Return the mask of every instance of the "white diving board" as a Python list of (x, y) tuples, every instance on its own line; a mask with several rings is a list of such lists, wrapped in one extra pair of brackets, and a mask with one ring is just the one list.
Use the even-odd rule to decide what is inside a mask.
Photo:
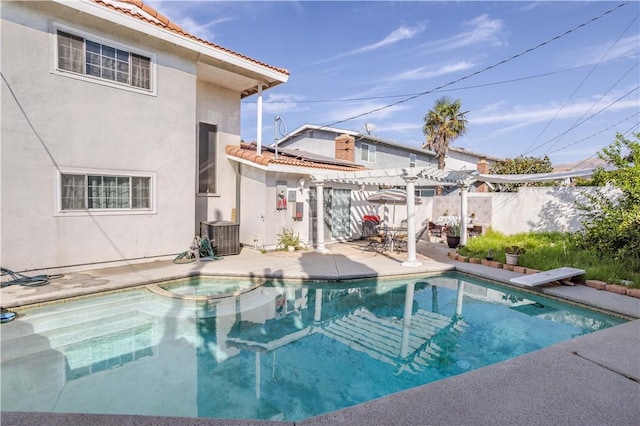
[(529, 275), (524, 275), (510, 280), (512, 283), (524, 286), (532, 287), (577, 276), (583, 275), (585, 274), (585, 270), (568, 267), (563, 267)]

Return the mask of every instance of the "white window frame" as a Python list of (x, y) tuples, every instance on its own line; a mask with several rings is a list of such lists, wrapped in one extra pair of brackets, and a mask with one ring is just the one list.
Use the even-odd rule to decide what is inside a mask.
[[(157, 96), (157, 64), (156, 55), (150, 52), (114, 41), (91, 33), (61, 24), (52, 21), (50, 25), (51, 39), (51, 46), (53, 54), (51, 57), (51, 71), (53, 74), (120, 89), (153, 96)], [(146, 89), (115, 81), (82, 73), (61, 69), (58, 66), (58, 31), (62, 31), (85, 39), (84, 47), (86, 48), (86, 39), (94, 42), (131, 53), (149, 58), (150, 60), (150, 88)], [(85, 56), (82, 61), (87, 61)]]
[[(361, 143), (361, 160), (365, 162), (376, 163), (376, 146), (374, 145), (369, 144), (365, 143)], [(366, 159), (365, 156), (365, 152), (366, 154)]]
[(417, 156), (415, 153), (410, 153), (409, 156), (409, 167), (414, 167), (416, 166)]
[[(144, 215), (157, 214), (156, 205), (156, 172), (146, 172), (115, 170), (75, 168), (70, 168), (60, 168), (55, 170), (55, 182), (56, 186), (54, 191), (55, 197), (55, 211), (54, 216), (99, 216), (122, 215)], [(91, 208), (68, 210), (62, 210), (62, 175), (85, 175), (85, 201), (88, 196), (87, 176), (101, 176), (134, 177), (149, 178), (149, 186), (150, 207), (146, 208)]]
[[(435, 189), (430, 187), (419, 187), (415, 188), (415, 195), (419, 197), (434, 197), (435, 195)], [(427, 192), (430, 194), (425, 194), (425, 192)]]

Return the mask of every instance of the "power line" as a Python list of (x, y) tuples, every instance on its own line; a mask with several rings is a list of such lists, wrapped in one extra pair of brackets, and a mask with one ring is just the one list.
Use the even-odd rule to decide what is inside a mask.
[(640, 111), (633, 114), (613, 124), (608, 127), (601, 130), (579, 140), (566, 145), (562, 147), (556, 149), (552, 151), (548, 151), (547, 154), (552, 154), (572, 146), (596, 136), (605, 132), (639, 115), (640, 115)]
[[(566, 130), (557, 135), (546, 142), (533, 149), (541, 148), (543, 146), (552, 142), (553, 141), (562, 137), (569, 132), (579, 126), (585, 123), (617, 103), (639, 89), (640, 86), (637, 86), (631, 90), (617, 99), (607, 105), (582, 121), (577, 121), (571, 126)], [(524, 153), (524, 155), (532, 151), (531, 150)]]
[[(350, 102), (408, 97), (416, 95), (419, 93), (408, 93), (406, 94), (384, 95), (377, 96), (334, 99), (298, 100), (279, 100), (263, 101), (264, 104), (294, 104), (317, 103), (331, 103)], [(572, 71), (584, 68), (591, 65), (582, 65), (574, 67), (554, 71), (510, 79), (491, 82), (486, 83), (455, 88), (448, 88), (446, 92), (458, 91), (487, 87), (540, 78)], [(631, 55), (622, 56), (602, 63), (607, 63), (638, 56), (636, 53)], [(445, 92), (444, 90), (440, 90), (434, 89), (431, 93)], [(243, 101), (248, 104), (257, 103), (257, 101)]]
[[(597, 152), (596, 152), (573, 166), (570, 170), (574, 170), (579, 168), (583, 164), (584, 164), (589, 160), (597, 155)], [(623, 135), (628, 135), (636, 128), (640, 126), (640, 122), (637, 122), (630, 128), (625, 132), (623, 132)], [(636, 115), (639, 115), (640, 113), (637, 113), (615, 124), (620, 124)], [(612, 146), (615, 141), (612, 142), (602, 147), (599, 151), (601, 151), (607, 147)], [(611, 129), (608, 128), (604, 130)], [(581, 141), (575, 142), (577, 143)], [(594, 136), (596, 135), (591, 135)]]
[[(638, 15), (637, 14), (634, 18), (620, 34), (617, 38), (602, 55), (599, 61), (593, 65), (587, 74), (565, 101), (563, 105), (557, 110), (555, 114), (547, 123), (528, 147), (526, 151), (528, 151), (538, 140), (565, 107), (578, 91), (585, 83), (601, 63), (608, 54), (637, 19)], [(597, 104), (598, 100), (592, 106), (589, 110), (584, 113), (581, 117), (576, 120), (578, 122)], [(560, 139), (558, 139), (551, 147), (558, 143)]]
[(627, 5), (629, 3), (622, 3), (581, 24), (533, 47), (527, 49), (487, 67), (427, 91), (422, 92), (398, 101), (381, 107), (375, 108), (369, 111), (352, 116), (343, 120), (339, 120), (327, 125), (321, 126), (321, 128), (331, 127), (341, 123), (365, 116), (377, 112), (396, 106), (441, 89), (472, 77), (509, 62), (519, 57), (538, 49), (580, 29), (598, 20), (620, 8)]

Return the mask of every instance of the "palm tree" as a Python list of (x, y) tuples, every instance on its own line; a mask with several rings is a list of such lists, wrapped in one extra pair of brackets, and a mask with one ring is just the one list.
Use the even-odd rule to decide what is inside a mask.
[[(438, 160), (438, 169), (445, 169), (445, 159), (448, 152), (449, 144), (458, 137), (464, 135), (467, 130), (467, 120), (465, 116), (466, 112), (461, 112), (461, 102), (459, 99), (452, 101), (449, 97), (444, 96), (436, 100), (433, 109), (428, 111), (424, 118), (423, 132), (426, 137), (426, 141), (422, 148), (434, 151)], [(437, 186), (436, 191), (437, 195), (441, 195), (442, 191), (442, 186)]]

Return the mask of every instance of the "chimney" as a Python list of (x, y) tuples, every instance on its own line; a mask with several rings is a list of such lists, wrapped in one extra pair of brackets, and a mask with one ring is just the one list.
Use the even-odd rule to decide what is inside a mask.
[(351, 162), (355, 162), (355, 138), (346, 134), (343, 134), (335, 138), (335, 158), (339, 160), (345, 160)]
[[(485, 158), (480, 158), (480, 159), (477, 164), (477, 171), (481, 174), (489, 174), (489, 164)], [(478, 184), (476, 188), (477, 193), (478, 192), (489, 192), (488, 187), (486, 183), (482, 182), (482, 183)]]

